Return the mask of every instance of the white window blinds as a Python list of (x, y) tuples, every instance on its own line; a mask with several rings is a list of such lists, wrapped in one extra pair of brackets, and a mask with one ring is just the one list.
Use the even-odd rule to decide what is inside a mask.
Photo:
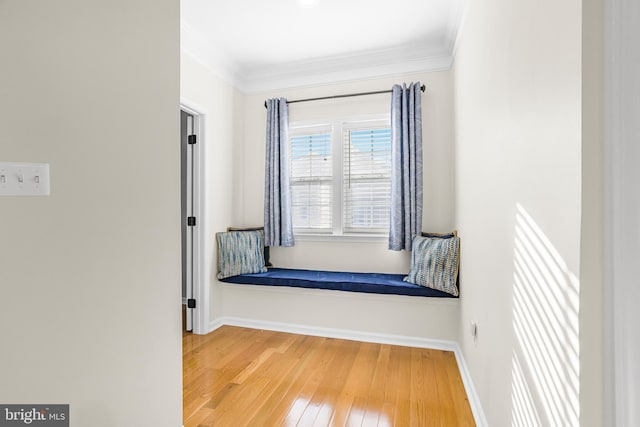
[(292, 198), (293, 227), (296, 235), (325, 234), (333, 236), (383, 236), (388, 234), (390, 221), (391, 177), (391, 134), (388, 116), (374, 119), (336, 120), (329, 124), (301, 123), (290, 127), (291, 166), (290, 179)]
[(343, 230), (347, 233), (364, 233), (375, 234), (388, 232), (390, 215), (391, 169), (391, 132), (389, 126), (375, 126), (364, 124), (344, 126), (343, 133)]
[(332, 229), (332, 187), (333, 183), (332, 162), (332, 126), (316, 126), (316, 127), (296, 129), (291, 131), (290, 135), (291, 147), (291, 171), (292, 207), (293, 226), (295, 231), (323, 232), (330, 233)]

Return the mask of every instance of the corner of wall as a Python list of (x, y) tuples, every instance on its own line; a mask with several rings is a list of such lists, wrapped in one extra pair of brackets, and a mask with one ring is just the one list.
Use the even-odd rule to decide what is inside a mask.
[(604, 257), (604, 104), (604, 2), (600, 0), (583, 0), (582, 21), (582, 199), (580, 279), (580, 331), (584, 331), (580, 337), (580, 414), (581, 426), (585, 427), (606, 425), (604, 402), (605, 397), (604, 386), (605, 355), (604, 338)]
[(246, 226), (244, 217), (245, 205), (244, 201), (245, 187), (245, 168), (243, 159), (245, 158), (245, 112), (246, 96), (241, 92), (236, 89), (233, 95), (233, 155), (232, 159), (233, 169), (233, 175), (232, 186), (233, 190), (232, 213), (231, 217), (234, 226)]

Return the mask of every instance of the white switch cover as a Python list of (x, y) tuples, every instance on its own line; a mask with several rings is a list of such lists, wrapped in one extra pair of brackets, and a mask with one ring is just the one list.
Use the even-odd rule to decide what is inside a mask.
[(50, 193), (50, 183), (49, 164), (39, 163), (26, 163), (0, 162), (0, 196), (48, 196)]

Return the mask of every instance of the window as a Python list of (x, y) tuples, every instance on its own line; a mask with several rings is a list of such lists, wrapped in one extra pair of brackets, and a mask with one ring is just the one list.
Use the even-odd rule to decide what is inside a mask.
[(344, 152), (343, 165), (343, 213), (344, 217), (343, 230), (347, 232), (383, 233), (388, 232), (390, 213), (391, 171), (391, 131), (389, 127), (369, 127), (346, 128), (343, 132), (343, 148)]
[(330, 124), (314, 125), (291, 125), (290, 132), (291, 156), (291, 176), (293, 224), (295, 234), (358, 235), (385, 235), (389, 230), (391, 174), (391, 133), (388, 117), (383, 120), (339, 121)]
[(306, 129), (303, 133), (290, 135), (291, 151), (291, 172), (290, 183), (292, 191), (292, 214), (294, 231), (321, 232), (328, 233), (332, 232), (332, 188), (333, 174), (332, 167), (331, 126), (320, 126)]

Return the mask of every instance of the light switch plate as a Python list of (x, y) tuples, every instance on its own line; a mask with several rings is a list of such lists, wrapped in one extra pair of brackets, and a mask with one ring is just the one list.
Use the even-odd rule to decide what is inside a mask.
[(0, 162), (0, 196), (48, 196), (50, 193), (50, 183), (49, 164), (41, 163), (28, 163)]

